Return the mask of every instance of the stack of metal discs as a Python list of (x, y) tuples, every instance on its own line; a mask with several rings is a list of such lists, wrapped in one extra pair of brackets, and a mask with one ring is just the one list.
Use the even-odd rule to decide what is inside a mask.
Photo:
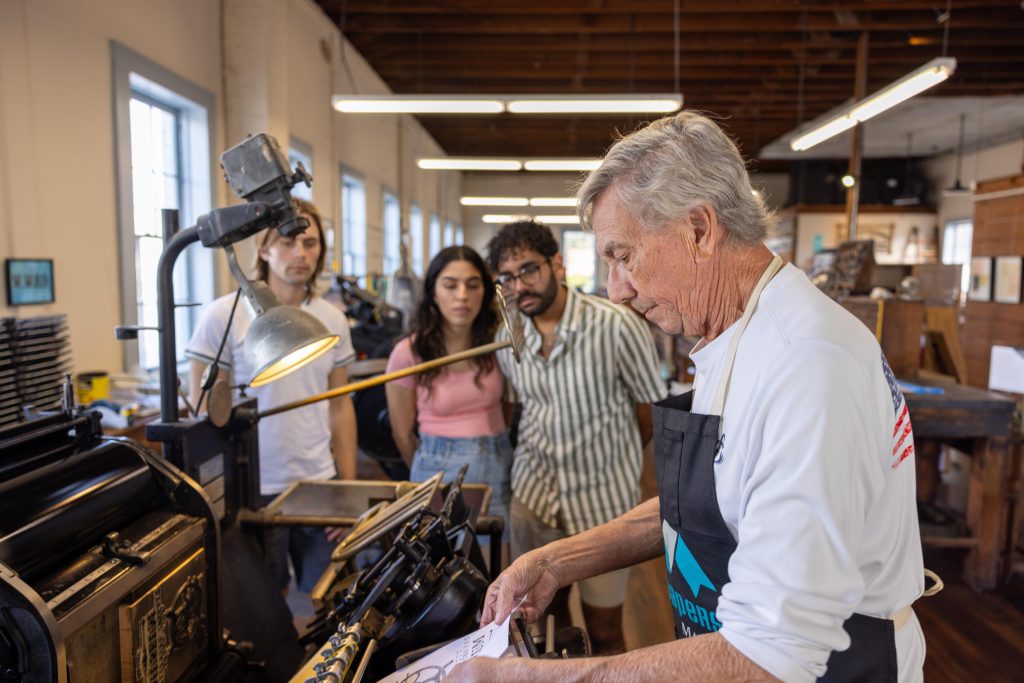
[(61, 400), (61, 384), (71, 365), (66, 315), (55, 315), (27, 318), (0, 318), (0, 426), (24, 420), (26, 407), (30, 412), (60, 409)]
[(0, 428), (19, 421), (21, 412), (20, 407), (21, 403), (17, 390), (13, 344), (12, 345), (14, 319), (2, 318), (0, 322)]

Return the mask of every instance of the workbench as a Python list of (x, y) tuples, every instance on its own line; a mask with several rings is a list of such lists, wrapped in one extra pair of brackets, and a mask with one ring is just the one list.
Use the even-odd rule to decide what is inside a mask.
[(1014, 519), (1020, 496), (1019, 467), (1014, 463), (1012, 450), (1014, 401), (991, 392), (955, 383), (951, 378), (926, 374), (907, 380), (917, 385), (942, 388), (943, 393), (905, 393), (911, 419), (919, 461), (935, 457), (942, 443), (949, 444), (971, 456), (966, 515), (967, 533), (955, 536), (921, 535), (925, 545), (968, 549), (964, 567), (964, 581), (976, 591), (994, 588), (1009, 573), (1016, 534)]

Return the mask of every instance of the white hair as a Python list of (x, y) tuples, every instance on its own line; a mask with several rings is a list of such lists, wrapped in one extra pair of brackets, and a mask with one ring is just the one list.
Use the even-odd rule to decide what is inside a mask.
[(580, 223), (586, 229), (592, 229), (591, 218), (593, 203), (603, 191), (614, 185), (626, 210), (636, 215), (645, 227), (656, 228), (681, 217), (696, 205), (709, 204), (730, 236), (744, 243), (753, 243), (762, 241), (775, 220), (759, 194), (753, 194), (747, 170), (736, 146), (714, 121), (700, 114), (685, 111), (661, 119), (620, 139), (610, 148), (600, 166), (590, 173), (577, 192)]

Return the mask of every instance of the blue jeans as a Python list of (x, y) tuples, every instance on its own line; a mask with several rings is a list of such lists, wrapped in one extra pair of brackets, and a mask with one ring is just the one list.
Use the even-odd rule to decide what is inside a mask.
[(440, 437), (421, 433), (419, 446), (414, 454), (410, 477), (411, 481), (422, 482), (439, 472), (443, 472), (443, 482), (453, 481), (462, 465), (469, 464), (464, 482), (486, 484), (493, 490), (488, 514), (502, 517), (506, 523), (502, 541), (507, 543), (509, 539), (509, 508), (511, 496), (510, 475), (513, 450), (507, 432), (492, 436), (461, 438)]
[[(283, 590), (289, 586), (289, 558), (294, 569), (296, 582), (299, 591), (306, 593), (311, 592), (317, 581), (327, 568), (335, 545), (328, 541), (323, 527), (299, 526), (274, 526), (264, 528), (262, 534), (262, 543), (265, 560), (279, 588)], [(277, 497), (277, 495), (261, 496), (261, 505), (265, 507)]]

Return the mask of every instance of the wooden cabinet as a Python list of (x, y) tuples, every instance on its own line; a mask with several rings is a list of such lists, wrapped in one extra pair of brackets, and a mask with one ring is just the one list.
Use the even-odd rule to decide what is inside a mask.
[[(972, 257), (1024, 256), (1024, 175), (979, 183), (975, 196), (973, 223)], [(967, 362), (968, 382), (983, 389), (988, 386), (990, 355), (992, 345), (1024, 346), (1024, 304), (1009, 304), (968, 300), (965, 312), (965, 325), (961, 335)]]

